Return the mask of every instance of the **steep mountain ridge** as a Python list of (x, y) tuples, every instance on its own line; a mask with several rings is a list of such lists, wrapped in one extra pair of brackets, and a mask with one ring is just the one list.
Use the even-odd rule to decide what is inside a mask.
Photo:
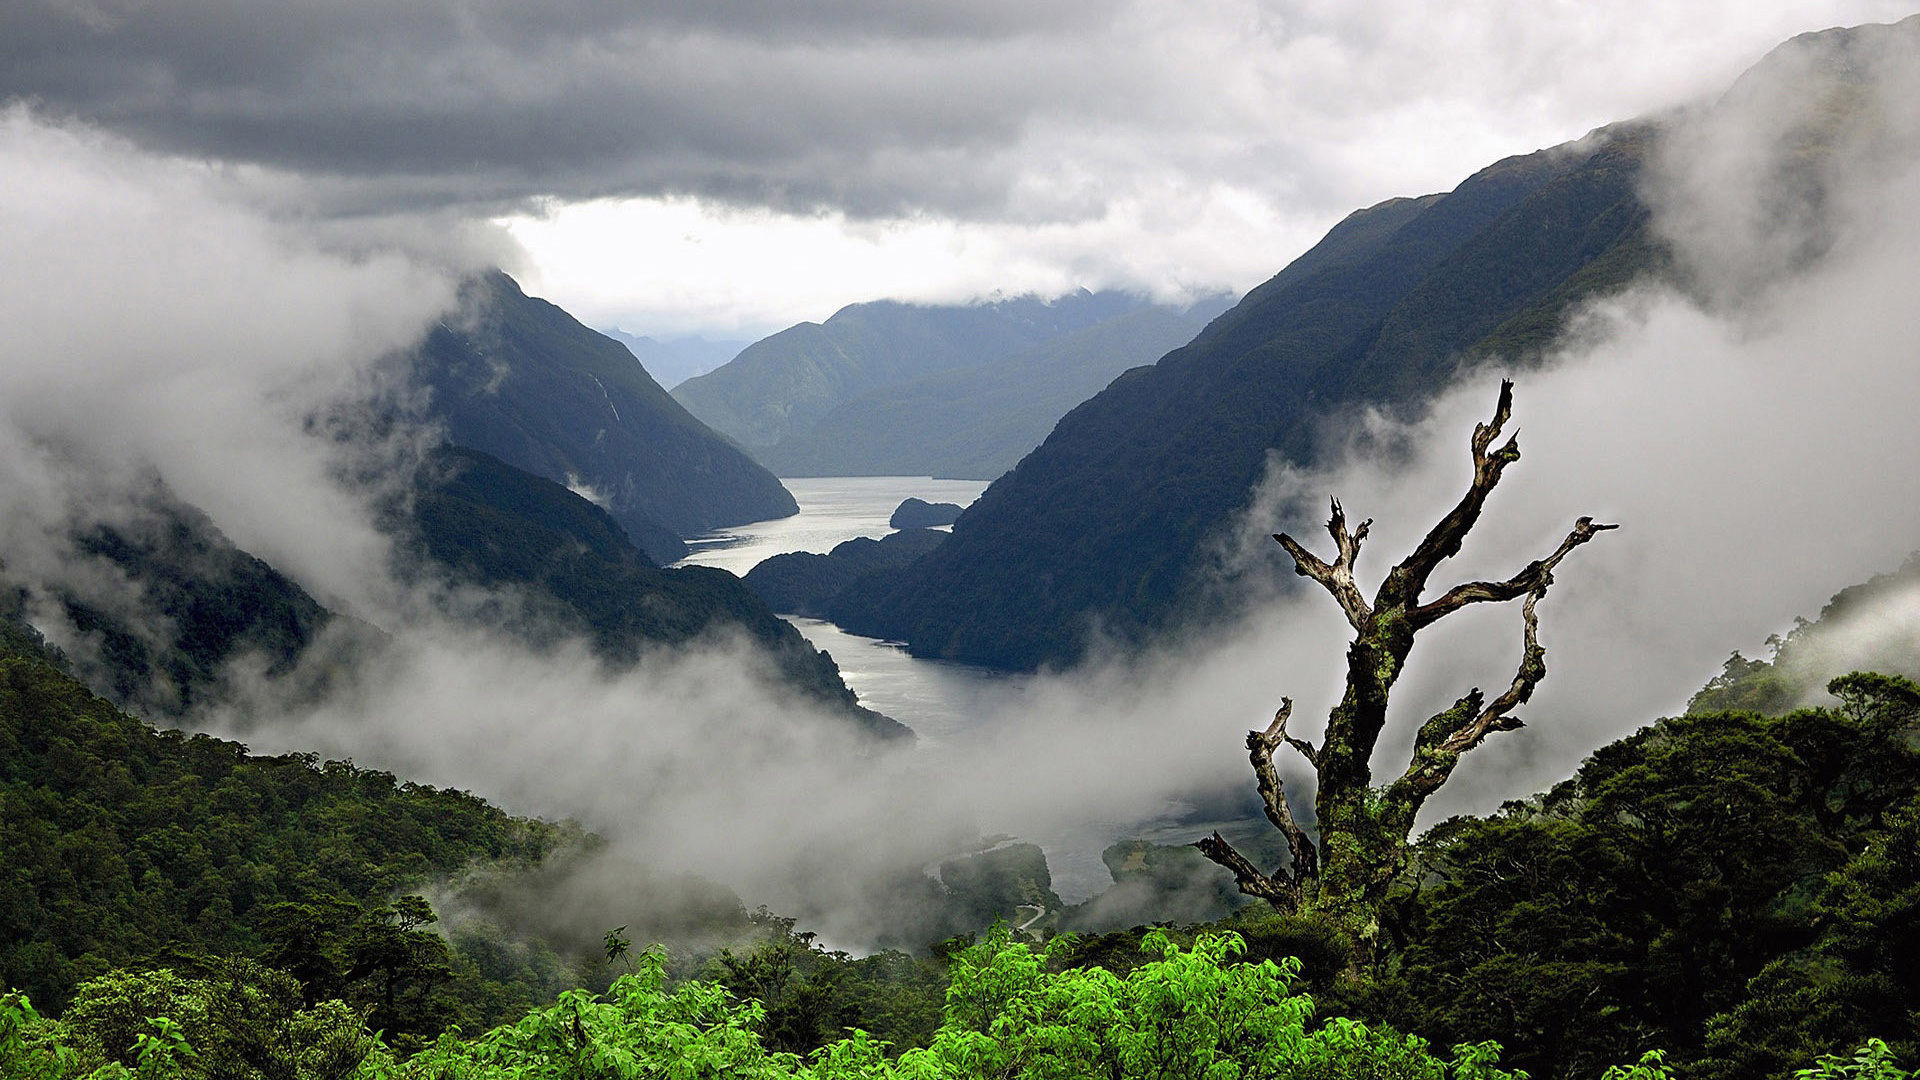
[(371, 628), (328, 610), (297, 584), (263, 561), (236, 547), (204, 513), (182, 501), (156, 478), (110, 520), (76, 524), (62, 568), (51, 579), (15, 580), (0, 572), (0, 588), (12, 616), (24, 623), (30, 606), (61, 622), (68, 668), (118, 705), (152, 716), (177, 718), (224, 698), (230, 665), (245, 659), (269, 678), (290, 675), (307, 649), (330, 627), (365, 646), (379, 637)]
[(584, 326), (557, 306), (526, 295), (504, 272), (492, 271), (469, 280), (462, 289), (463, 317), (441, 323), (432, 330), (414, 358), (414, 375), (431, 390), (427, 418), (444, 424), (451, 442), (486, 452), (515, 467), (575, 489), (600, 502), (649, 556), (661, 564), (677, 560), (687, 551), (680, 539), (729, 525), (793, 515), (798, 506), (774, 476), (692, 416), (649, 376), (627, 347)]
[(1497, 162), (1446, 194), (1389, 201), (1349, 216), (1312, 249), (1154, 366), (1131, 370), (1062, 419), (1044, 444), (988, 489), (956, 524), (952, 540), (906, 570), (867, 577), (837, 600), (836, 613), (853, 632), (907, 641), (914, 652), (1014, 668), (1073, 662), (1095, 631), (1130, 642), (1180, 623), (1220, 600), (1208, 591), (1211, 542), (1245, 501), (1273, 451), (1294, 462), (1313, 461), (1316, 422), (1342, 409), (1365, 406), (1405, 409), (1441, 387), (1481, 343), (1513, 335), (1515, 327), (1552, 327), (1569, 302), (1558, 290), (1611, 253), (1633, 250), (1631, 273), (1653, 267), (1636, 187), (1647, 144), (1644, 127), (1624, 124), (1571, 144)]

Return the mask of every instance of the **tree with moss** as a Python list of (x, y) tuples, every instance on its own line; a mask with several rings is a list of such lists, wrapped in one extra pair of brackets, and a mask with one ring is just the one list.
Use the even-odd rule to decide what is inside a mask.
[[(1344, 695), (1330, 714), (1320, 746), (1287, 733), (1293, 703), (1286, 697), (1268, 728), (1249, 732), (1246, 743), (1267, 818), (1288, 842), (1290, 864), (1265, 873), (1216, 832), (1194, 845), (1233, 874), (1241, 892), (1267, 900), (1282, 912), (1313, 912), (1329, 918), (1355, 940), (1357, 965), (1369, 963), (1380, 951), (1379, 913), (1390, 886), (1408, 862), (1410, 835), (1422, 804), (1448, 781), (1460, 758), (1493, 733), (1523, 726), (1513, 711), (1527, 702), (1546, 673), (1545, 652), (1538, 642), (1537, 605), (1553, 581), (1553, 573), (1568, 554), (1611, 526), (1581, 516), (1556, 550), (1503, 581), (1469, 581), (1425, 600), (1430, 578), (1445, 560), (1457, 554), (1506, 468), (1520, 458), (1516, 435), (1495, 445), (1512, 412), (1512, 383), (1503, 380), (1493, 420), (1476, 426), (1471, 442), (1474, 476), (1463, 497), (1388, 574), (1369, 602), (1355, 581), (1355, 564), (1372, 521), (1351, 529), (1336, 498), (1327, 527), (1337, 552), (1331, 562), (1320, 559), (1288, 534), (1275, 535), (1301, 575), (1314, 579), (1335, 598), (1355, 632), (1348, 650)], [(1373, 777), (1370, 760), (1386, 723), (1389, 696), (1421, 631), (1469, 605), (1522, 599), (1522, 654), (1509, 686), (1489, 702), (1477, 686), (1419, 727), (1410, 760), (1401, 775), (1382, 786)], [(1314, 771), (1317, 838), (1295, 819), (1273, 758), (1283, 744), (1296, 750)]]

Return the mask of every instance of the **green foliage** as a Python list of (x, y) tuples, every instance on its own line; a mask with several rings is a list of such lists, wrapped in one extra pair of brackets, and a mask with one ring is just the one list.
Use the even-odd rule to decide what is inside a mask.
[[(803, 1056), (767, 1044), (765, 1007), (715, 982), (669, 982), (664, 952), (651, 948), (601, 996), (577, 990), (470, 1040), (448, 1031), (413, 1054), (396, 1056), (368, 1033), (358, 1014), (336, 1001), (305, 1010), (290, 979), (254, 965), (229, 966), (216, 979), (187, 979), (171, 972), (121, 973), (87, 984), (66, 1021), (51, 1024), (19, 994), (0, 996), (0, 1074), (11, 1080), (115, 1080), (162, 1076), (179, 1080), (596, 1080), (666, 1076), (831, 1080), (1076, 1080), (1088, 1076), (1126, 1080), (1525, 1080), (1527, 1073), (1502, 1069), (1496, 1041), (1466, 1042), (1439, 1056), (1419, 1037), (1341, 1016), (1316, 1024), (1312, 999), (1291, 992), (1297, 961), (1237, 962), (1244, 945), (1235, 933), (1203, 933), (1187, 948), (1159, 930), (1143, 938), (1149, 958), (1121, 976), (1101, 968), (1060, 967), (1065, 937), (1041, 950), (1016, 941), (999, 927), (980, 943), (955, 950), (941, 1023), (926, 1045), (895, 1054), (887, 1041), (857, 1028)], [(1871, 1038), (1848, 1060), (1828, 1055), (1795, 1075), (1805, 1080), (1908, 1080), (1887, 1043)], [(1656, 1050), (1595, 1073), (1603, 1080), (1673, 1080), (1665, 1055)]]
[(1394, 931), (1405, 944), (1392, 970), (1360, 1005), (1371, 1013), (1440, 1038), (1492, 1037), (1511, 1048), (1514, 1062), (1539, 1076), (1583, 1076), (1656, 1047), (1697, 1076), (1734, 1078), (1778, 1074), (1878, 1035), (1905, 1054), (1920, 1040), (1920, 962), (1920, 840), (1920, 753), (1887, 738), (1883, 710), (1906, 700), (1904, 682), (1851, 675), (1843, 687), (1861, 703), (1852, 713), (1808, 710), (1773, 719), (1747, 714), (1694, 715), (1666, 721), (1596, 752), (1575, 778), (1533, 804), (1513, 804), (1499, 818), (1445, 822), (1422, 842), (1418, 884), (1396, 900)]
[(1904, 676), (1855, 671), (1831, 680), (1826, 687), (1829, 694), (1841, 699), (1841, 713), (1879, 738), (1887, 738), (1920, 724), (1920, 686)]
[(609, 966), (625, 961), (631, 969), (633, 963), (629, 957), (632, 944), (631, 939), (625, 936), (626, 925), (605, 932), (603, 939), (603, 949)]
[(1907, 1080), (1911, 1077), (1920, 1077), (1920, 1072), (1910, 1073), (1898, 1067), (1887, 1044), (1878, 1039), (1871, 1039), (1850, 1059), (1844, 1059), (1836, 1055), (1823, 1055), (1813, 1067), (1796, 1071), (1794, 1075), (1798, 1080)]
[(771, 1049), (806, 1054), (836, 1042), (857, 1027), (896, 1049), (927, 1045), (940, 1023), (947, 984), (945, 958), (929, 959), (889, 950), (858, 958), (817, 946), (811, 934), (792, 932), (792, 920), (763, 917), (783, 932), (740, 955), (724, 949), (708, 967), (710, 977), (741, 999), (758, 1003), (762, 1010), (758, 1031)]
[(512, 818), (468, 793), (402, 782), (389, 774), (301, 755), (253, 757), (240, 744), (175, 731), (159, 732), (120, 712), (38, 657), (0, 654), (0, 971), (0, 981), (59, 1011), (81, 981), (150, 957), (213, 954), (263, 957), (284, 965), (315, 987), (311, 1002), (343, 993), (353, 946), (346, 940), (384, 918), (387, 901), (434, 875), (449, 875), (476, 862), (524, 866), (541, 860), (565, 834), (557, 826)]
[(982, 1077), (1064, 1080), (1091, 1077), (1220, 1080), (1244, 1077), (1397, 1080), (1507, 1080), (1517, 1075), (1497, 1068), (1498, 1047), (1488, 1043), (1456, 1046), (1451, 1060), (1432, 1054), (1423, 1040), (1347, 1019), (1312, 1027), (1312, 1001), (1289, 993), (1290, 965), (1231, 963), (1241, 944), (1234, 934), (1204, 936), (1189, 950), (1163, 935), (1148, 935), (1147, 946), (1156, 957), (1122, 978), (1101, 969), (1051, 970), (1054, 950), (1032, 950), (1001, 930), (956, 954), (943, 1023), (928, 1045), (889, 1059), (886, 1043), (860, 1030), (803, 1057), (765, 1047), (756, 1032), (764, 1020), (759, 1003), (735, 1004), (718, 984), (688, 983), (668, 989), (659, 952), (643, 953), (638, 973), (620, 978), (603, 999), (575, 992), (517, 1022), (465, 1043), (449, 1036), (400, 1065), (373, 1061), (359, 1074), (369, 1080), (556, 1080), (663, 1075), (889, 1080)]
[(244, 961), (227, 961), (208, 978), (184, 978), (169, 970), (141, 973), (115, 972), (83, 985), (73, 1006), (57, 1024), (39, 1019), (20, 994), (0, 1002), (0, 1076), (38, 1080), (148, 1080), (343, 1080), (380, 1048), (359, 1014), (337, 1001), (303, 1009), (297, 985), (289, 977)]

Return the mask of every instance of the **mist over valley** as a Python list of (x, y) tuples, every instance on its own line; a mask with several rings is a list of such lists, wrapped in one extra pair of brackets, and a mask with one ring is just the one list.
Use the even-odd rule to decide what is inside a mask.
[[(983, 1076), (987, 1038), (1011, 1075), (1143, 1075), (1121, 1030), (1158, 1007), (1130, 978), (1261, 979), (1259, 1023), (1205, 1051), (1243, 1076), (1360, 1023), (1322, 1064), (1497, 1044), (1499, 1069), (1592, 1077), (1658, 1049), (1693, 1076), (1770, 1077), (1877, 1044), (1901, 1069), (1920, 1067), (1912, 945), (1920, 794), (1920, 487), (1912, 414), (1920, 393), (1920, 16), (1841, 4), (1852, 26), (1719, 51), (1689, 79), (1586, 94), (1621, 113), (1459, 161), (1415, 138), (1407, 175), (1445, 190), (1380, 190), (1372, 144), (1299, 152), (1270, 212), (1220, 192), (1269, 160), (1156, 134), (1166, 173), (1093, 192), (1136, 153), (1095, 140), (1146, 120), (1011, 78), (956, 120), (920, 100), (837, 86), (809, 50), (962, 41), (952, 64), (1020, 67), (1021, 43), (1100, 37), (1116, 54), (1167, 13), (1152, 4), (992, 11), (798, 13), (792, 53), (717, 11), (660, 12), (607, 38), (675, 64), (535, 101), (500, 81), (497, 137), (423, 74), (366, 89), (416, 101), (409, 155), (361, 124), (337, 82), (371, 54), (312, 64), (307, 95), (239, 65), (217, 80), (146, 12), (0, 16), (0, 253), (0, 1065), (74, 1078), (155, 1053), (168, 1029), (200, 1050), (177, 1076), (476, 1076), (489, 1028), (574, 1010), (552, 1037), (588, 1057), (682, 1009), (743, 1069), (932, 1068)], [(745, 282), (812, 237), (781, 275), (819, 290), (817, 311), (663, 286), (624, 310), (553, 261), (570, 212), (620, 205), (719, 249), (763, 227)], [(695, 106), (697, 43), (792, 66), (779, 107)], [(826, 296), (848, 250), (948, 260), (945, 282)], [(469, 28), (508, 56), (614, 15), (568, 8), (542, 29), (485, 3)], [(1117, 995), (1105, 1028), (1035, 1051), (1006, 1024), (1091, 1022), (1053, 994)], [(183, 95), (172, 106), (98, 81), (112, 40)], [(654, 137), (604, 133), (609, 108), (662, 101)], [(426, 18), (405, 32), (449, 71), (480, 70)], [(1205, 16), (1167, 38), (1198, 59), (1237, 24)], [(975, 1016), (970, 980), (1017, 969), (1024, 988)], [(1186, 255), (1201, 218), (1238, 212), (1267, 225), (1205, 232), (1219, 261)], [(813, 116), (845, 93), (872, 105), (857, 137)], [(592, 150), (541, 128), (564, 105), (609, 141)], [(1301, 13), (1272, 14), (1262, 41), (1299, 62)], [(249, 111), (276, 101), (291, 130), (271, 136)], [(669, 263), (679, 240), (623, 258)]]

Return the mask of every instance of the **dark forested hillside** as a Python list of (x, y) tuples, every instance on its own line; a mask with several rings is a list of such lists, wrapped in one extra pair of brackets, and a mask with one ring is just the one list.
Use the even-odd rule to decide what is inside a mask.
[(1539, 1077), (1588, 1077), (1648, 1049), (1663, 1048), (1694, 1075), (1719, 1078), (1777, 1076), (1877, 1035), (1909, 1059), (1920, 1046), (1920, 833), (1920, 695), (1899, 681), (1858, 675), (1837, 684), (1843, 705), (1768, 719), (1749, 713), (1713, 713), (1666, 720), (1596, 752), (1571, 781), (1491, 818), (1448, 821), (1426, 837), (1416, 883), (1398, 907), (1405, 948), (1384, 988), (1385, 1016), (1436, 1039), (1495, 1037), (1510, 1049), (1509, 1061)]
[(1655, 263), (1636, 186), (1649, 135), (1642, 127), (1624, 126), (1557, 148), (1499, 162), (1444, 195), (1391, 201), (1350, 216), (1315, 247), (1157, 365), (1131, 371), (1062, 419), (1046, 442), (985, 492), (955, 528), (952, 541), (892, 579), (873, 577), (841, 599), (848, 630), (907, 641), (917, 653), (1020, 668), (1074, 660), (1094, 623), (1122, 641), (1173, 624), (1207, 602), (1208, 543), (1244, 503), (1274, 450), (1295, 463), (1313, 461), (1316, 422), (1347, 407), (1412, 406), (1440, 388), (1474, 350), (1549, 336), (1571, 295), (1607, 285)]
[(118, 710), (57, 668), (30, 630), (11, 622), (0, 650), (0, 877), (0, 983), (26, 990), (41, 1005), (59, 1008), (77, 982), (126, 964), (207, 953), (261, 956), (298, 947), (288, 920), (304, 910), (326, 924), (312, 929), (328, 938), (350, 938), (397, 893), (481, 861), (525, 866), (541, 859), (565, 835), (556, 826), (511, 818), (469, 794), (400, 782), (394, 776), (301, 755), (258, 758), (236, 743), (174, 731), (157, 731)]
[(341, 638), (370, 644), (378, 638), (371, 628), (331, 613), (292, 580), (236, 546), (205, 516), (156, 480), (115, 513), (115, 520), (76, 524), (62, 568), (45, 579), (9, 581), (0, 563), (0, 614), (21, 618), (28, 600), (58, 611), (73, 647), (68, 658), (77, 674), (116, 702), (154, 716), (176, 717), (221, 700), (230, 664), (245, 662), (268, 676), (287, 676), (323, 630), (332, 627)]
[(625, 346), (587, 328), (549, 302), (525, 296), (511, 278), (495, 270), (470, 281), (463, 290), (463, 316), (434, 328), (415, 359), (418, 378), (430, 389), (429, 416), (444, 423), (453, 443), (487, 452), (520, 469), (592, 494), (657, 563), (673, 562), (686, 552), (679, 540), (723, 526), (792, 515), (798, 507), (773, 475), (690, 415), (651, 378)]
[(610, 664), (630, 664), (648, 647), (683, 644), (727, 628), (739, 628), (772, 654), (788, 686), (878, 735), (908, 735), (902, 724), (859, 706), (828, 655), (811, 647), (793, 626), (778, 618), (762, 599), (727, 571), (706, 567), (659, 569), (631, 544), (608, 513), (560, 485), (522, 472), (478, 451), (446, 447), (423, 463), (414, 491), (392, 523), (401, 540), (405, 572), (414, 577), (431, 568), (486, 590), (488, 602), (464, 615), (545, 645), (566, 636), (586, 637)]
[(923, 306), (887, 301), (849, 305), (822, 323), (802, 323), (755, 343), (721, 368), (676, 386), (673, 396), (704, 422), (756, 452), (791, 436), (803, 436), (834, 408), (866, 392), (953, 369), (998, 361), (1064, 335), (1147, 305), (1143, 298), (1117, 293), (1083, 292), (1047, 301), (1032, 296), (965, 306)]

